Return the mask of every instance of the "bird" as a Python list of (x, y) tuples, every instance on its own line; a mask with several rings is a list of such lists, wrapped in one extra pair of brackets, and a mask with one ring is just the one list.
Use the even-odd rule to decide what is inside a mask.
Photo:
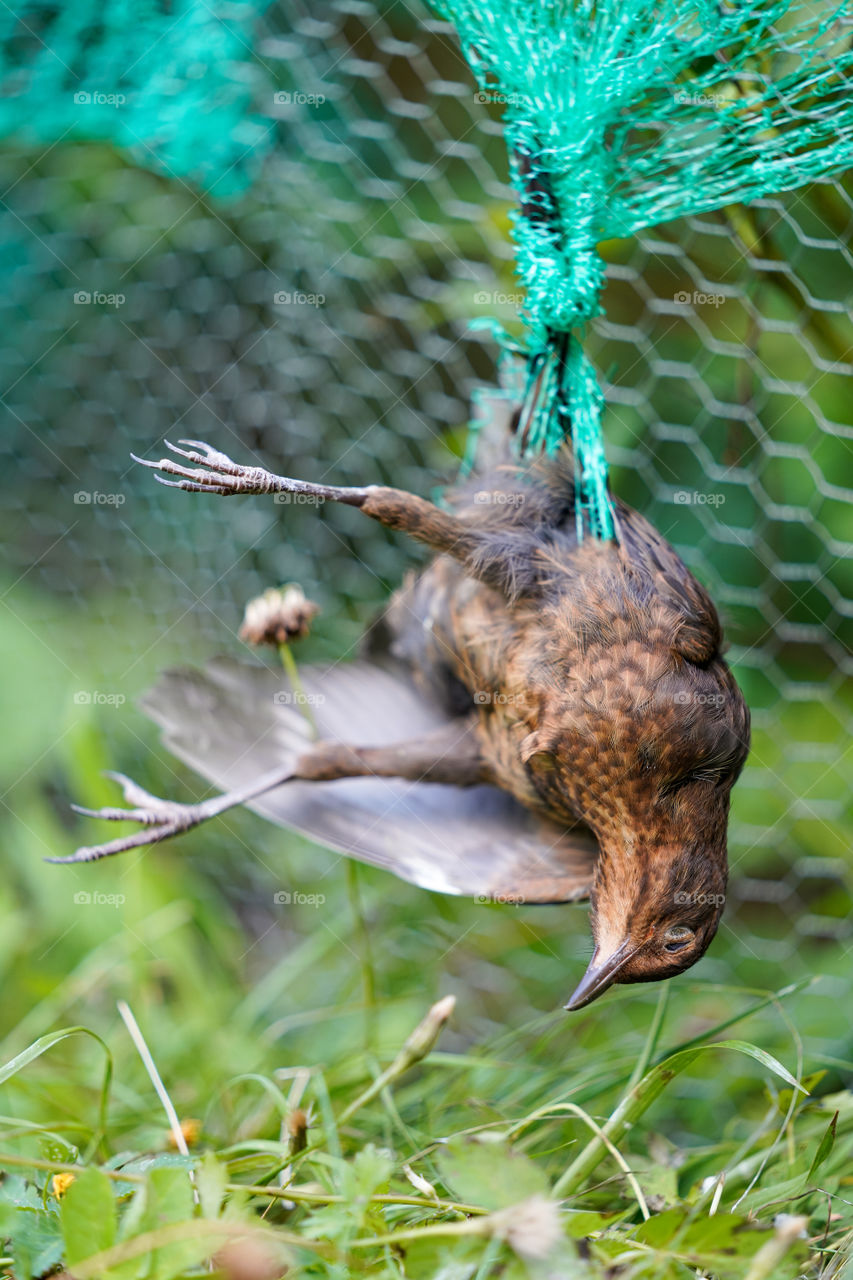
[[(165, 673), (141, 703), (175, 753), (226, 792), (193, 805), (163, 800), (116, 773), (131, 808), (77, 809), (93, 817), (139, 821), (142, 830), (53, 861), (82, 862), (168, 839), (238, 804), (429, 889), (506, 902), (589, 902), (593, 956), (565, 1008), (581, 1010), (615, 984), (650, 982), (681, 974), (703, 956), (717, 930), (726, 898), (729, 795), (749, 752), (749, 710), (723, 654), (721, 621), (707, 592), (648, 519), (614, 498), (615, 539), (586, 538), (578, 524), (570, 442), (555, 454), (524, 462), (509, 443), (448, 492), (440, 505), (394, 487), (312, 484), (239, 463), (202, 441), (182, 440), (158, 460), (135, 458), (168, 486), (203, 494), (296, 494), (346, 505), (429, 546), (435, 556), (423, 570), (411, 571), (367, 633), (361, 658), (322, 669), (303, 667), (301, 699), (312, 703), (313, 727), (279, 672), (229, 659)], [(517, 410), (505, 440), (511, 441), (522, 414)]]

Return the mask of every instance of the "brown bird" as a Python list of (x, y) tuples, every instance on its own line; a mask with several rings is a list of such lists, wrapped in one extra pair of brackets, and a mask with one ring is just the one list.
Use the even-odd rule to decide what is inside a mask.
[(165, 839), (242, 802), (292, 829), (434, 890), (530, 903), (591, 899), (593, 959), (566, 1008), (582, 1008), (613, 984), (668, 979), (702, 957), (719, 924), (727, 881), (726, 832), (730, 792), (748, 752), (749, 713), (721, 652), (721, 627), (712, 601), (669, 544), (636, 512), (616, 500), (617, 542), (577, 539), (571, 453), (530, 464), (508, 459), (450, 493), (446, 509), (395, 488), (318, 486), (238, 464), (199, 441), (182, 441), (173, 458), (143, 463), (176, 478), (161, 481), (189, 491), (227, 495), (289, 493), (344, 503), (427, 544), (438, 554), (426, 569), (406, 582), (369, 633), (363, 660), (301, 675), (321, 737), (317, 742), (279, 673), (225, 660), (203, 670), (168, 673), (142, 704), (161, 725), (171, 749), (228, 793), (192, 806), (163, 801), (116, 774), (133, 809), (97, 810), (93, 816), (140, 821), (144, 830), (56, 861), (85, 861)]

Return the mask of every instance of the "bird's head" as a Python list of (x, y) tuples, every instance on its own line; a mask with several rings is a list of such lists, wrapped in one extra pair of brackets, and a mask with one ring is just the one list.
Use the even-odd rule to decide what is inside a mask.
[(748, 752), (749, 718), (745, 702), (728, 668), (717, 655), (703, 666), (685, 660), (651, 638), (589, 648), (573, 666), (562, 689), (542, 697), (542, 713), (521, 745), (528, 778), (551, 812), (577, 817), (593, 831), (601, 849), (590, 897), (594, 952), (586, 974), (566, 1007), (573, 1010), (585, 1006), (615, 983), (654, 981), (680, 974), (701, 958), (715, 934), (722, 911), (727, 875), (727, 828), (730, 792)]
[(594, 949), (587, 971), (565, 1007), (576, 1011), (593, 1001), (613, 984), (655, 981), (669, 978), (688, 969), (702, 957), (716, 932), (725, 902), (726, 870), (725, 847), (713, 850), (697, 845), (676, 851), (665, 849), (647, 852), (632, 871), (621, 861), (600, 860), (591, 897), (591, 921)]

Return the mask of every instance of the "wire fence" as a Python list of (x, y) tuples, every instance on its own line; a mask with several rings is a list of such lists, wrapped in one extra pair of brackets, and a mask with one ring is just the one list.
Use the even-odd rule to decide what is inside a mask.
[[(62, 661), (133, 695), (159, 664), (240, 649), (235, 635), (246, 600), (271, 584), (297, 579), (324, 607), (315, 652), (344, 653), (419, 552), (346, 510), (187, 498), (161, 489), (128, 456), (160, 457), (163, 438), (191, 437), (306, 479), (339, 483), (386, 482), (427, 494), (455, 475), (474, 389), (495, 382), (497, 349), (470, 319), (494, 315), (512, 331), (521, 297), (513, 276), (508, 214), (512, 206), (497, 105), (475, 89), (448, 26), (410, 4), (287, 0), (256, 14), (230, 52), (229, 79), (247, 85), (255, 127), (247, 146), (227, 148), (202, 185), (132, 119), (123, 136), (86, 128), (86, 102), (66, 101), (67, 137), (12, 132), (0, 157), (2, 240), (3, 535), (8, 608), (55, 650), (60, 617)], [(708, 586), (725, 620), (733, 662), (753, 712), (755, 748), (735, 795), (731, 835), (732, 899), (726, 915), (733, 947), (780, 963), (811, 942), (844, 954), (850, 945), (850, 587), (853, 532), (850, 383), (853, 348), (853, 184), (846, 180), (657, 229), (637, 240), (607, 243), (606, 315), (594, 325), (589, 347), (608, 395), (605, 425), (614, 491), (647, 514)]]

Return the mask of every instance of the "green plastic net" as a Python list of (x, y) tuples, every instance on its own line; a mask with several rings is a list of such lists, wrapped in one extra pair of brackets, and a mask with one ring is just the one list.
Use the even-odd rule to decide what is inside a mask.
[[(643, 0), (442, 0), (435, 7), (453, 20), (482, 90), (502, 106), (513, 181), (521, 201), (513, 219), (519, 275), (525, 289), (527, 387), (518, 437), (522, 456), (555, 450), (570, 436), (575, 456), (578, 535), (616, 536), (601, 423), (603, 401), (595, 372), (582, 346), (586, 323), (600, 312), (606, 270), (598, 245), (668, 220), (794, 188), (848, 166), (853, 152), (850, 4), (826, 8), (801, 0), (751, 0), (653, 3)], [(16, 17), (8, 7), (0, 20), (0, 70), (7, 90), (0, 102), (0, 131), (40, 140), (79, 136), (110, 139), (140, 160), (226, 195), (247, 181), (269, 145), (273, 130), (248, 110), (254, 79), (263, 72), (237, 59), (266, 3), (209, 6), (199, 0), (185, 0), (173, 8), (114, 0), (99, 8), (32, 3)]]
[(255, 21), (267, 4), (193, 0), (106, 0), (102, 3), (59, 4), (38, 0), (0, 9), (0, 133), (23, 141), (56, 143), (68, 139), (102, 139), (127, 149), (135, 162), (190, 179), (224, 196), (242, 188), (256, 173), (274, 133), (269, 123), (252, 111), (252, 98), (264, 74), (260, 67), (245, 59)]
[(594, 371), (581, 346), (585, 326), (600, 310), (606, 268), (596, 246), (603, 240), (627, 236), (658, 223), (793, 188), (850, 165), (853, 154), (850, 5), (828, 10), (801, 0), (666, 0), (440, 0), (435, 8), (453, 20), (482, 90), (501, 103), (520, 207), (513, 218), (519, 274), (526, 290), (524, 313), (529, 332), (527, 393), (520, 432), (521, 452), (553, 451), (570, 435), (575, 455), (579, 537), (587, 521), (596, 537), (612, 538), (615, 533), (601, 429), (601, 398)]

